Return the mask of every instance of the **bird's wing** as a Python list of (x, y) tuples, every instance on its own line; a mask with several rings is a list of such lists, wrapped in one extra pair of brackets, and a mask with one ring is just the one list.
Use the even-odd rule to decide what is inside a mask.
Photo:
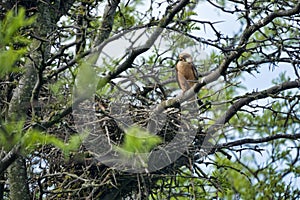
[(177, 66), (176, 68), (176, 70), (175, 77), (176, 75), (176, 80), (180, 88), (184, 91), (188, 90), (190, 87), (187, 80), (186, 79), (182, 73), (177, 70)]
[(192, 65), (193, 73), (196, 81), (197, 79), (198, 81), (198, 76), (199, 76), (195, 65), (193, 63)]

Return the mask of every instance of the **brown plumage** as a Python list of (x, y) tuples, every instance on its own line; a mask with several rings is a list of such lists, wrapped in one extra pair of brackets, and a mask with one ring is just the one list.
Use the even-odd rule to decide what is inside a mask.
[(193, 61), (191, 55), (187, 53), (181, 53), (179, 56), (179, 60), (177, 64), (176, 65), (176, 78), (179, 86), (182, 90), (184, 92), (191, 88), (197, 82), (198, 78), (197, 70), (196, 69), (193, 63)]

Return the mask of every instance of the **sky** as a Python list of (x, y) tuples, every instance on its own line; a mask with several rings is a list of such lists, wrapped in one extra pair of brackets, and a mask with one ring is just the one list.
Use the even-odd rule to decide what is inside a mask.
[[(219, 11), (206, 1), (199, 3), (195, 10), (198, 14), (200, 20), (206, 21), (224, 21), (221, 23), (215, 24), (217, 28), (222, 31), (223, 34), (231, 36), (235, 33), (239, 31), (240, 25), (236, 16), (231, 14), (225, 13), (224, 12), (220, 13)], [(296, 77), (292, 68), (285, 64), (280, 64), (280, 66), (269, 71), (269, 65), (261, 65), (261, 73), (255, 73), (252, 75), (245, 73), (243, 83), (250, 91), (255, 90), (259, 90), (266, 89), (272, 85), (272, 80), (280, 75), (279, 74), (284, 72), (293, 79), (297, 78)], [(212, 31), (208, 31), (204, 33), (206, 38), (214, 37)]]
[[(267, 64), (261, 66), (260, 73), (255, 73), (252, 75), (248, 74), (244, 74), (244, 79), (242, 83), (246, 86), (248, 91), (253, 91), (266, 89), (272, 86), (272, 80), (277, 77), (282, 73), (285, 72), (287, 76), (289, 76), (292, 80), (297, 78), (296, 77), (292, 68), (286, 64), (281, 64), (277, 67), (271, 70)], [(234, 15), (223, 13), (218, 13), (216, 9), (211, 6), (210, 4), (206, 2), (201, 3), (197, 6), (196, 11), (199, 15), (200, 20), (215, 21), (225, 21), (216, 25), (216, 27), (220, 29), (224, 34), (232, 35), (238, 31), (239, 31), (240, 27), (236, 17)], [(261, 155), (257, 154), (257, 162), (261, 164), (261, 165), (265, 165), (266, 158), (270, 156), (265, 150)], [(291, 177), (291, 175), (286, 177), (285, 176), (285, 180), (288, 184), (291, 180), (293, 182), (292, 187), (298, 187), (300, 183), (300, 178)], [(213, 37), (213, 33), (208, 31), (201, 34), (205, 34), (205, 37)], [(268, 103), (269, 99), (265, 99), (259, 102), (263, 104)], [(287, 167), (282, 165), (281, 167)]]
[[(242, 89), (238, 90), (239, 94), (242, 95), (247, 92), (258, 91), (266, 89), (273, 86), (272, 80), (278, 77), (281, 73), (285, 72), (292, 79), (296, 79), (294, 72), (292, 68), (286, 64), (281, 64), (277, 67), (270, 69), (270, 67), (266, 64), (260, 66), (260, 73), (253, 72), (253, 74), (243, 73), (243, 78), (240, 79), (242, 85), (246, 87), (246, 91)], [(232, 36), (240, 30), (240, 23), (235, 15), (227, 13), (221, 12), (215, 8), (210, 4), (206, 1), (204, 1), (199, 3), (195, 9), (197, 16), (192, 16), (192, 18), (203, 21), (220, 22), (215, 25), (216, 28), (221, 31), (223, 35)], [(127, 50), (129, 46), (129, 42), (123, 39), (125, 38), (121, 38), (117, 40), (110, 43), (103, 49), (103, 53), (101, 56), (109, 55), (114, 58), (122, 56), (119, 55), (124, 55)], [(210, 39), (215, 37), (214, 33), (208, 26), (204, 29), (198, 30), (193, 32), (193, 35), (202, 37)], [(162, 4), (159, 8), (155, 3), (153, 7), (155, 15), (162, 15), (166, 7), (166, 4)], [(203, 55), (196, 57), (200, 59), (206, 57), (213, 49), (208, 47), (204, 47), (206, 48), (202, 51)], [(139, 6), (138, 10), (141, 12), (145, 12), (149, 7), (149, 1), (144, 1), (144, 5)], [(261, 104), (265, 104), (270, 103), (270, 99), (259, 100)], [(142, 43), (147, 39), (143, 36), (137, 44)], [(144, 31), (142, 30), (138, 30), (137, 33)], [(161, 53), (165, 49), (160, 49)], [(197, 70), (201, 72), (201, 68)]]
[[(231, 14), (222, 12), (214, 7), (206, 1), (202, 1), (196, 6), (195, 11), (198, 15), (191, 18), (203, 21), (220, 22), (214, 25), (219, 30), (225, 35), (232, 36), (240, 30), (240, 24), (236, 15)], [(272, 80), (280, 75), (279, 74), (284, 72), (293, 79), (297, 78), (295, 77), (293, 69), (287, 65), (282, 64), (278, 67), (270, 71), (268, 65), (261, 65), (261, 73), (254, 73), (251, 75), (245, 73), (243, 83), (247, 88), (247, 89), (251, 91), (256, 90), (261, 90), (266, 89), (272, 85)], [(204, 31), (204, 27), (201, 31), (194, 31), (194, 36), (199, 36), (210, 39), (215, 38), (214, 33), (207, 24)], [(163, 4), (159, 7), (154, 4), (154, 15), (162, 15), (167, 5)], [(144, 1), (144, 5), (140, 6), (139, 9), (142, 12), (146, 11), (150, 5), (150, 1)], [(204, 50), (208, 52), (212, 50), (210, 47)]]
[[(209, 21), (213, 22), (222, 21), (214, 26), (219, 30), (225, 35), (231, 36), (240, 31), (240, 24), (236, 16), (228, 13), (220, 12), (206, 1), (204, 1), (199, 3), (195, 9), (195, 11), (198, 15), (191, 18), (203, 21)], [(242, 84), (247, 87), (247, 91), (241, 91), (240, 90), (241, 94), (248, 92), (266, 89), (272, 86), (272, 80), (279, 76), (279, 74), (284, 72), (293, 79), (296, 79), (292, 68), (285, 64), (281, 64), (272, 70), (270, 70), (268, 65), (262, 65), (261, 68), (260, 73), (255, 73), (252, 75), (245, 73), (242, 80)], [(112, 43), (104, 50), (111, 53), (106, 53), (114, 57), (124, 53), (129, 44), (125, 41), (120, 40)], [(193, 34), (199, 36), (210, 39), (215, 37), (213, 30), (212, 32), (208, 25), (205, 30), (203, 29), (199, 31), (194, 31)], [(161, 16), (164, 12), (167, 5), (163, 4), (159, 7), (154, 7), (154, 15), (156, 14)], [(139, 11), (142, 12), (146, 11), (149, 7), (149, 1), (144, 1), (144, 5), (139, 7)], [(268, 157), (269, 155), (262, 154), (263, 156), (258, 155), (258, 159), (262, 164), (266, 161), (264, 157)], [(208, 55), (212, 48), (208, 48), (202, 53)], [(262, 100), (261, 103), (267, 103), (268, 100)], [(299, 179), (296, 184), (300, 183)], [(289, 181), (287, 177), (287, 183)]]

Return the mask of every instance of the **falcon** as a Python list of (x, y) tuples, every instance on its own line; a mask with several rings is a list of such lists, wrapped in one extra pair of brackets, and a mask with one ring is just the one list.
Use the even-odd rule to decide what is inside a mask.
[(190, 54), (186, 53), (181, 53), (179, 56), (179, 60), (176, 65), (176, 78), (179, 86), (182, 90), (184, 92), (191, 88), (193, 85), (197, 83), (198, 78), (198, 74), (194, 64), (193, 63), (192, 57)]

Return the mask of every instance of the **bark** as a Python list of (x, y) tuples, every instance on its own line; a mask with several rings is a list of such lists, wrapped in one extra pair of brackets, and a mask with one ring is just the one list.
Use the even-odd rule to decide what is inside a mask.
[(6, 169), (18, 158), (18, 153), (17, 155), (18, 149), (19, 148), (14, 148), (4, 156), (3, 157), (2, 159), (1, 157), (0, 166), (0, 174), (3, 174)]
[(258, 144), (267, 142), (279, 139), (283, 139), (298, 140), (300, 137), (300, 133), (296, 133), (298, 134), (278, 134), (261, 138), (254, 139), (252, 138), (247, 138), (234, 141), (226, 143), (218, 144), (215, 147), (211, 152), (215, 152), (216, 149), (228, 148), (231, 147), (240, 146), (246, 144)]
[(0, 186), (0, 200), (3, 200), (4, 194), (4, 188), (5, 184), (1, 182), (3, 181), (4, 183), (5, 178), (3, 173), (0, 173), (0, 183), (1, 181)]
[(111, 32), (113, 27), (116, 10), (120, 2), (120, 0), (109, 0), (107, 6), (106, 4), (103, 16), (103, 19), (101, 27), (101, 31), (98, 38), (97, 38), (95, 42), (95, 46), (97, 46), (101, 44), (105, 39), (109, 38), (109, 36)]
[[(22, 79), (20, 80), (19, 85), (14, 91), (10, 104), (9, 110), (8, 112), (9, 116), (9, 120), (16, 120), (26, 115), (26, 113), (30, 107), (30, 103), (31, 95), (37, 81), (37, 71), (34, 65), (34, 61), (28, 59), (26, 65), (26, 71)], [(29, 187), (27, 183), (27, 179), (26, 166), (25, 159), (16, 155), (11, 156), (17, 160), (12, 163), (9, 168), (8, 173), (10, 189), (10, 198), (16, 200), (24, 200), (31, 199), (30, 194)], [(41, 58), (37, 53), (34, 57), (33, 55), (34, 60), (37, 61)], [(33, 42), (33, 47), (37, 46), (37, 42)]]
[[(16, 120), (25, 116), (29, 109), (33, 110), (42, 84), (41, 75), (43, 71), (43, 62), (49, 58), (50, 54), (50, 48), (51, 34), (55, 27), (56, 23), (62, 15), (66, 13), (74, 1), (71, 0), (62, 2), (59, 1), (53, 4), (49, 1), (42, 1), (38, 3), (37, 8), (38, 11), (37, 16), (37, 20), (35, 28), (35, 33), (38, 34), (38, 38), (44, 38), (47, 42), (36, 40), (34, 40), (31, 46), (30, 57), (32, 59), (27, 59), (25, 66), (26, 71), (24, 75), (21, 79), (18, 86), (14, 91), (10, 104), (8, 115), (9, 115), (8, 120)], [(17, 156), (17, 152), (13, 152), (6, 164), (8, 164), (15, 159), (17, 160), (11, 164), (8, 171), (10, 190), (10, 199), (18, 200), (31, 199), (29, 188), (27, 181), (26, 164), (25, 159)]]
[(10, 167), (8, 172), (10, 188), (10, 199), (19, 200), (30, 200), (31, 198), (29, 190), (29, 188), (27, 180), (27, 172), (25, 159), (21, 158), (18, 158)]

